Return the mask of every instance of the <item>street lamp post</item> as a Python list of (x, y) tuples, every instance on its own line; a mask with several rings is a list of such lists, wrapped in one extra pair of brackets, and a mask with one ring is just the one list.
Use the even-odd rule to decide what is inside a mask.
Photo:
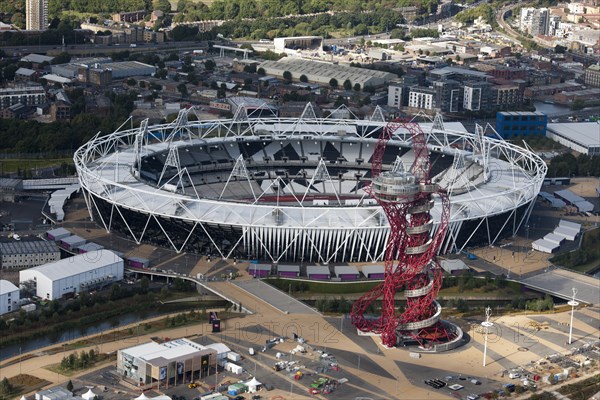
[(572, 300), (571, 300), (567, 303), (572, 307), (571, 314), (570, 323), (569, 336), (569, 340), (568, 344), (570, 345), (572, 342), (573, 319), (574, 317), (574, 308), (578, 306), (579, 304), (580, 303), (575, 300), (576, 293), (577, 295), (577, 290), (576, 288), (572, 288), (573, 294)]
[(489, 306), (485, 309), (486, 315), (486, 321), (482, 322), (481, 324), (484, 329), (484, 346), (483, 363), (483, 367), (487, 366), (486, 365), (487, 350), (488, 332), (489, 327), (493, 326), (493, 323), (489, 321), (489, 318), (491, 313), (491, 309)]

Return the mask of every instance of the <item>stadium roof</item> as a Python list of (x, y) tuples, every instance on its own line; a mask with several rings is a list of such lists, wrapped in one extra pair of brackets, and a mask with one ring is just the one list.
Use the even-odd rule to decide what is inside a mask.
[(600, 124), (597, 122), (583, 122), (579, 123), (549, 123), (546, 128), (553, 133), (580, 145), (587, 148), (594, 147), (600, 147)]
[(1, 295), (18, 290), (20, 289), (11, 282), (6, 280), (0, 280), (0, 295)]
[(16, 241), (4, 243), (0, 243), (0, 254), (5, 255), (28, 254), (51, 253), (55, 253), (60, 251), (57, 245), (53, 242), (44, 241), (40, 240), (34, 241)]
[(123, 260), (113, 252), (106, 249), (93, 251), (54, 262), (35, 267), (29, 269), (29, 271), (36, 271), (52, 280), (57, 280), (82, 273), (88, 272)]

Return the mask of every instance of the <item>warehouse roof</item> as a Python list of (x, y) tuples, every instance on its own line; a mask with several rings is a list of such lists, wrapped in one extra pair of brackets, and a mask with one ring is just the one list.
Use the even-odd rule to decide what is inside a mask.
[(282, 76), (283, 72), (288, 71), (292, 73), (292, 77), (297, 79), (302, 75), (306, 75), (309, 79), (314, 81), (314, 77), (321, 77), (319, 81), (328, 83), (330, 79), (335, 78), (340, 85), (347, 79), (353, 83), (358, 83), (364, 86), (371, 83), (377, 85), (395, 78), (397, 76), (388, 72), (366, 69), (318, 61), (290, 57), (286, 57), (277, 61), (265, 61), (258, 66), (264, 68), (268, 73)]
[(86, 253), (28, 269), (27, 271), (36, 271), (52, 280), (57, 280), (82, 273), (88, 272), (123, 260), (114, 253), (115, 252), (105, 249)]
[(34, 241), (16, 241), (4, 243), (0, 243), (0, 254), (5, 255), (27, 254), (50, 253), (57, 253), (60, 251), (58, 247), (55, 242), (51, 242), (45, 241), (38, 240)]
[(124, 61), (120, 62), (104, 63), (101, 67), (110, 69), (114, 71), (127, 70), (134, 70), (140, 68), (140, 67), (156, 69), (154, 66), (137, 61)]
[(600, 129), (600, 124), (597, 122), (582, 122), (580, 123), (548, 123), (547, 128), (550, 132), (582, 146), (587, 148), (592, 147), (600, 147), (600, 136), (598, 133)]
[(12, 282), (5, 280), (0, 280), (0, 295), (1, 295), (18, 290), (19, 290), (19, 288), (15, 286)]
[(33, 53), (28, 55), (21, 58), (20, 61), (26, 62), (41, 63), (46, 62), (50, 63), (55, 58), (43, 55)]

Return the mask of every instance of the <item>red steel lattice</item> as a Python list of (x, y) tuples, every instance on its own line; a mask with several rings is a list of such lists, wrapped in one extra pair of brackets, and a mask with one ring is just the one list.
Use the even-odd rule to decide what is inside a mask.
[[(373, 192), (373, 183), (366, 189), (379, 203), (386, 215), (390, 226), (390, 231), (385, 254), (385, 280), (355, 302), (351, 312), (352, 323), (360, 330), (380, 334), (384, 345), (390, 347), (396, 346), (398, 330), (414, 338), (422, 345), (431, 342), (439, 342), (451, 339), (452, 334), (436, 319), (430, 325), (427, 320), (435, 315), (438, 310), (435, 300), (441, 286), (442, 272), (434, 258), (447, 232), (450, 210), (449, 199), (445, 191), (431, 185), (429, 152), (427, 147), (425, 135), (418, 124), (400, 119), (388, 123), (382, 132), (373, 153), (372, 164), (372, 178), (374, 183), (383, 170), (382, 159), (388, 142), (399, 128), (405, 129), (411, 138), (415, 157), (410, 170), (421, 189), (416, 195), (395, 201), (380, 198)], [(442, 205), (441, 218), (436, 232), (432, 235), (430, 230), (413, 233), (420, 227), (431, 222), (430, 211), (434, 192), (440, 197)], [(419, 294), (408, 295), (405, 309), (402, 313), (395, 307), (395, 293), (402, 288), (406, 290), (417, 290)], [(365, 315), (379, 298), (381, 301), (381, 315), (377, 318), (366, 318)], [(429, 245), (426, 250), (418, 253), (407, 252), (407, 248), (418, 248)]]

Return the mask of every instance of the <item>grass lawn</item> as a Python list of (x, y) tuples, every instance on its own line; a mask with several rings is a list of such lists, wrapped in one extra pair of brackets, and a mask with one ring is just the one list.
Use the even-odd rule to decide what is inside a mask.
[(69, 157), (64, 158), (50, 159), (0, 159), (0, 171), (4, 173), (13, 173), (18, 171), (19, 169), (23, 171), (31, 169), (51, 167), (55, 166), (57, 167), (64, 163), (73, 165), (73, 159)]
[[(114, 354), (99, 354), (97, 360), (93, 363), (84, 368), (70, 369), (63, 369), (60, 364), (51, 364), (43, 368), (61, 375), (70, 377), (76, 374), (90, 369), (109, 362), (116, 362), (117, 354), (113, 353)], [(70, 354), (65, 354), (66, 357)]]
[[(5, 398), (17, 398), (22, 394), (31, 392), (39, 389), (51, 383), (51, 382), (41, 379), (37, 377), (25, 374), (20, 374), (15, 376), (8, 379), (9, 383), (13, 386), (14, 390), (11, 394), (11, 396)], [(4, 399), (4, 397), (0, 396), (0, 399)]]

